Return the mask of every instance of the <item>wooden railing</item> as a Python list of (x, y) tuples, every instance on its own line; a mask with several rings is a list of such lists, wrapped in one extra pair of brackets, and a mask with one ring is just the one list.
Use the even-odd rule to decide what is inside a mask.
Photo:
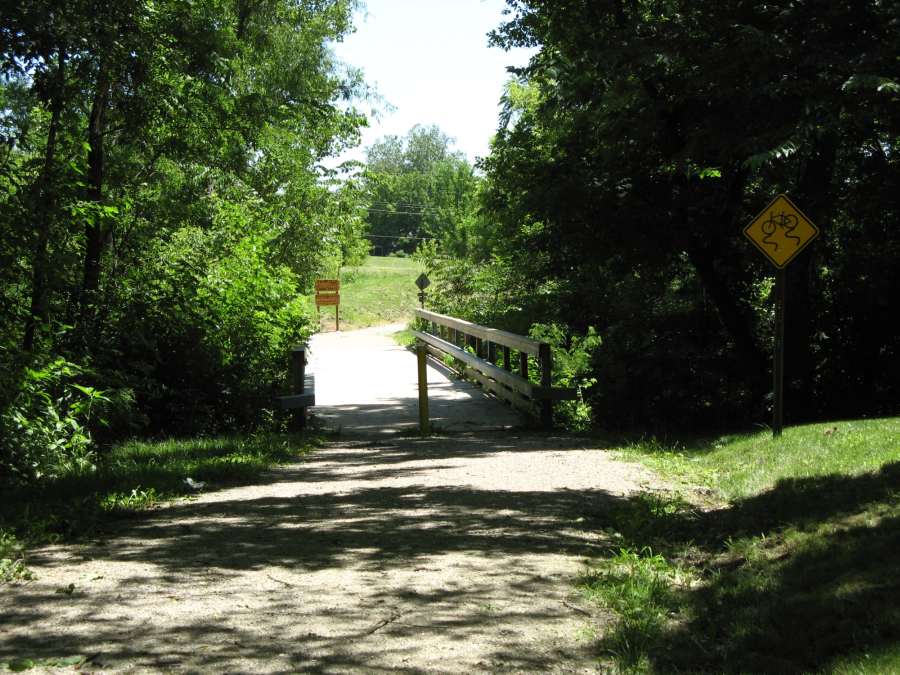
[[(415, 331), (416, 338), (425, 344), (430, 354), (441, 360), (447, 354), (458, 362), (460, 374), (478, 383), (485, 389), (530, 416), (539, 419), (544, 428), (552, 427), (552, 407), (554, 401), (575, 399), (576, 393), (574, 389), (552, 387), (552, 356), (549, 344), (520, 335), (476, 324), (460, 319), (417, 308), (415, 315), (422, 330)], [(536, 356), (540, 375), (540, 384), (533, 383), (529, 376), (529, 356)]]

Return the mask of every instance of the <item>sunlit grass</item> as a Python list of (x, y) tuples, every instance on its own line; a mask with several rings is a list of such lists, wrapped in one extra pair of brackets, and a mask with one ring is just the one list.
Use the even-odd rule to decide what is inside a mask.
[[(341, 329), (346, 330), (407, 321), (412, 318), (412, 310), (418, 306), (418, 290), (414, 282), (423, 269), (411, 258), (370, 257), (359, 268), (344, 268), (341, 272), (341, 303), (340, 307)], [(334, 307), (323, 307), (320, 314), (322, 328), (326, 330), (334, 330)]]
[[(592, 521), (612, 541), (609, 556), (594, 561), (579, 587), (589, 597), (618, 617), (599, 639), (598, 646), (617, 670), (628, 672), (728, 672), (871, 673), (900, 672), (900, 588), (895, 580), (895, 561), (900, 553), (900, 418), (887, 418), (807, 425), (787, 429), (779, 440), (764, 432), (731, 436), (673, 447), (654, 442), (635, 443), (620, 449), (621, 455), (644, 462), (681, 487), (682, 493), (645, 493), (625, 498)], [(698, 502), (694, 487), (704, 487)]]
[(900, 418), (880, 418), (874, 419), (828, 422), (786, 428), (780, 438), (773, 439), (770, 431), (721, 437), (711, 441), (669, 447), (653, 441), (630, 445), (621, 451), (625, 456), (643, 461), (660, 470), (712, 488), (724, 498), (731, 499), (752, 495), (772, 487), (781, 479), (814, 477), (832, 474), (855, 475), (876, 470), (887, 462), (900, 461)]

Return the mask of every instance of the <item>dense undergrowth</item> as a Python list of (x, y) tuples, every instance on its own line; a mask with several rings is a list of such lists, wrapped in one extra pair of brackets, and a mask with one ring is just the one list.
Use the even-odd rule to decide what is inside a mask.
[(900, 589), (893, 567), (900, 550), (900, 418), (828, 423), (791, 428), (777, 441), (764, 432), (669, 448), (658, 443), (636, 443), (623, 450), (623, 456), (643, 461), (683, 487), (670, 494), (640, 494), (623, 501), (612, 513), (594, 514), (594, 526), (605, 531), (612, 541), (608, 557), (594, 562), (579, 582), (585, 595), (613, 611), (618, 619), (597, 645), (605, 659), (622, 672), (679, 672), (880, 673), (900, 670)]

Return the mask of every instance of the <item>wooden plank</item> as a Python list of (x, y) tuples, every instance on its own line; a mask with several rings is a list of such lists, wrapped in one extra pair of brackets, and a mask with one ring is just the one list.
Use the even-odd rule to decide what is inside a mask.
[(552, 401), (573, 400), (577, 399), (577, 390), (573, 388), (564, 388), (560, 387), (552, 388), (548, 388), (533, 386), (532, 393), (532, 398), (537, 401)]
[(304, 377), (302, 393), (297, 393), (285, 396), (275, 397), (280, 408), (285, 409), (294, 409), (306, 407), (311, 407), (315, 405), (315, 376), (311, 373), (305, 373)]
[(323, 279), (315, 281), (315, 288), (316, 292), (336, 292), (340, 290), (340, 280), (335, 279), (333, 280), (327, 280)]
[(415, 316), (435, 323), (453, 328), (468, 335), (486, 340), (537, 356), (540, 349), (540, 342), (527, 337), (483, 326), (452, 317), (421, 309), (414, 310)]
[(285, 410), (289, 410), (301, 408), (311, 407), (315, 405), (315, 394), (311, 392), (309, 393), (277, 397), (276, 400), (280, 408)]
[(340, 298), (339, 294), (331, 294), (327, 295), (316, 295), (315, 301), (317, 306), (338, 306), (340, 303)]
[(534, 385), (514, 374), (488, 363), (465, 351), (435, 336), (414, 330), (415, 337), (438, 348), (442, 351), (449, 354), (455, 358), (485, 375), (531, 398)]
[[(559, 387), (546, 390), (539, 386), (532, 384), (530, 398), (536, 401), (548, 400), (552, 401), (573, 400), (577, 399), (577, 390), (574, 388), (567, 388)], [(443, 360), (447, 352), (430, 344), (426, 344), (429, 354), (446, 367), (457, 372), (456, 369), (450, 367)]]
[(469, 367), (465, 367), (463, 375), (474, 380), (480, 384), (483, 388), (499, 398), (506, 401), (519, 410), (537, 419), (539, 413), (537, 404), (513, 390), (507, 388), (498, 382)]
[[(552, 353), (549, 344), (541, 344), (539, 356), (539, 364), (541, 371), (541, 386), (544, 391), (552, 391)], [(543, 399), (540, 404), (541, 414), (541, 425), (546, 429), (551, 429), (553, 422), (553, 401), (548, 399)]]
[(427, 346), (422, 342), (416, 344), (418, 381), (419, 403), (419, 412), (420, 434), (427, 435), (430, 431), (427, 371), (426, 364)]
[(291, 357), (290, 373), (291, 377), (291, 389), (292, 393), (302, 393), (305, 387), (306, 345), (297, 345), (292, 348)]
[(445, 367), (450, 369), (456, 371), (445, 363), (444, 364), (443, 357), (446, 355), (441, 350), (431, 345), (426, 345), (428, 353), (432, 356), (438, 361)]

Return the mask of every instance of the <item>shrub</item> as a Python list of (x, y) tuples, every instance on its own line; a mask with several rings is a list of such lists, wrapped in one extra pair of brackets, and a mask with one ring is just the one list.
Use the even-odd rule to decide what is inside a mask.
[(0, 468), (13, 482), (29, 482), (41, 479), (92, 471), (96, 467), (97, 455), (88, 427), (92, 417), (97, 415), (100, 407), (109, 400), (102, 391), (75, 382), (74, 378), (84, 374), (81, 367), (61, 357), (57, 357), (23, 369), (14, 393), (0, 413)]

